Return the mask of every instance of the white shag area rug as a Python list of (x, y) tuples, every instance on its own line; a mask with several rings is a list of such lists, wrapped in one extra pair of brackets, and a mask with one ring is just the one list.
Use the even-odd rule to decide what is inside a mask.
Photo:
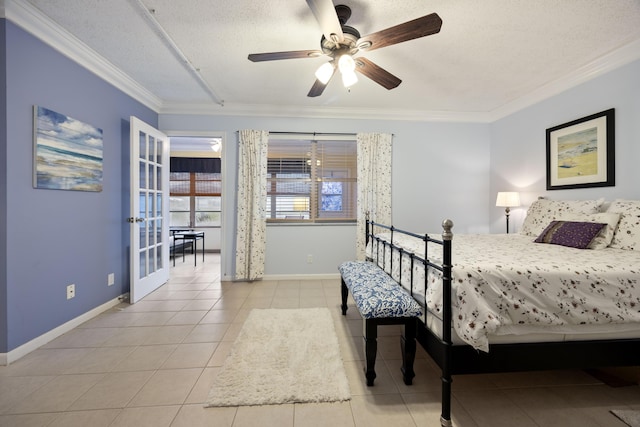
[(621, 420), (631, 427), (640, 427), (640, 411), (632, 410), (618, 409), (609, 411)]
[(350, 400), (350, 391), (331, 314), (328, 308), (309, 308), (305, 309), (255, 309), (250, 312), (229, 354), (213, 384), (205, 407), (284, 404), (289, 403), (328, 402)]

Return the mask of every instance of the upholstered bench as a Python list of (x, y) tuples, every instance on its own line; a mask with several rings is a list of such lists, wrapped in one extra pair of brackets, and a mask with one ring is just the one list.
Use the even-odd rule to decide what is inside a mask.
[(376, 377), (375, 368), (375, 363), (377, 348), (377, 325), (404, 324), (404, 333), (401, 339), (401, 347), (403, 363), (402, 368), (404, 384), (411, 385), (414, 375), (413, 364), (415, 359), (416, 345), (415, 340), (416, 336), (417, 318), (423, 313), (420, 306), (405, 289), (374, 263), (367, 261), (348, 261), (339, 266), (341, 277), (342, 314), (346, 316), (349, 290), (364, 321), (364, 338), (366, 363), (365, 372), (368, 386), (372, 386)]

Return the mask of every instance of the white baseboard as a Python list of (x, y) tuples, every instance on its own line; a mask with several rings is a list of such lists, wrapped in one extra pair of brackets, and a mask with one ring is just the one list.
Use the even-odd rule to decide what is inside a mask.
[(265, 275), (262, 279), (266, 281), (269, 280), (283, 280), (281, 281), (290, 280), (331, 280), (340, 278), (340, 273), (331, 273), (329, 274), (303, 274), (281, 275)]
[(31, 352), (39, 348), (65, 333), (70, 331), (85, 322), (91, 319), (101, 313), (121, 303), (126, 294), (107, 302), (55, 328), (44, 334), (39, 336), (7, 353), (0, 353), (0, 366), (5, 366), (12, 363)]
[[(331, 280), (340, 279), (340, 273), (332, 273), (330, 274), (302, 274), (280, 275), (266, 275), (261, 279), (260, 279), (255, 282), (264, 281), (275, 281), (298, 280)], [(237, 280), (230, 276), (224, 276), (220, 281), (227, 282), (242, 282), (245, 280)]]

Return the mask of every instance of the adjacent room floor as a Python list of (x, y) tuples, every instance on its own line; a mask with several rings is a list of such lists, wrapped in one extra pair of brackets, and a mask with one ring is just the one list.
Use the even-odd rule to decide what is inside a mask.
[[(361, 335), (362, 323), (353, 305), (346, 318), (339, 314), (339, 280), (265, 281), (250, 283), (220, 283), (219, 254), (207, 254), (205, 263), (177, 262), (168, 283), (135, 305), (122, 304), (98, 316), (7, 367), (0, 367), (0, 426), (137, 426), (235, 426), (330, 426), (439, 427), (440, 401), (439, 371), (419, 345), (414, 385), (403, 385), (400, 369), (399, 327), (381, 327), (375, 387), (365, 387)], [(209, 408), (202, 407), (213, 381), (251, 308), (299, 308), (328, 306), (332, 311), (352, 394), (350, 402), (326, 404), (295, 404), (255, 407)], [(610, 409), (640, 409), (640, 389), (637, 385), (611, 387), (580, 370), (524, 373), (454, 376), (453, 418), (455, 427), (593, 426), (620, 427), (626, 426), (610, 413)], [(638, 370), (626, 369), (614, 373), (636, 379)]]

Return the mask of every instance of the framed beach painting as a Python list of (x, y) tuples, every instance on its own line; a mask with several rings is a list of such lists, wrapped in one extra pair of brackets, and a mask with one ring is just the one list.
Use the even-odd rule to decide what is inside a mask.
[(102, 192), (103, 162), (103, 133), (101, 129), (67, 116), (40, 106), (34, 106), (34, 173), (33, 182), (34, 188), (85, 191)]
[(585, 188), (592, 187), (615, 186), (615, 137), (614, 108), (550, 128), (546, 130), (546, 154), (547, 190)]

